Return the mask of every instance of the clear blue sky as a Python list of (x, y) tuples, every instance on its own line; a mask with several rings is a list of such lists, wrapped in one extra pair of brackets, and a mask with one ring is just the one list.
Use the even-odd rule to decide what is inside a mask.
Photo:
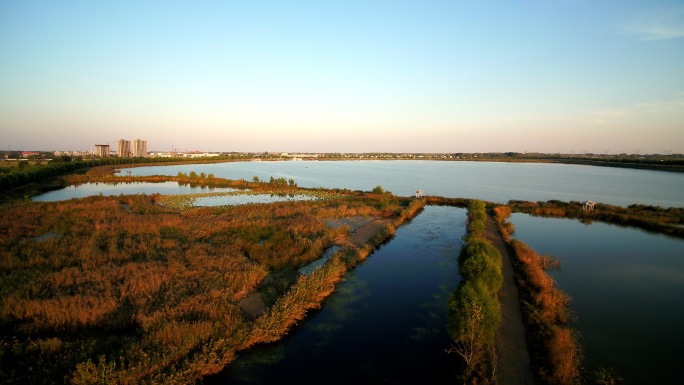
[(684, 153), (684, 1), (579, 0), (513, 1), (117, 1), (0, 1), (0, 148), (43, 150), (62, 149), (87, 150), (93, 145), (122, 139), (147, 139), (149, 150), (259, 151), (362, 152), (472, 152), (505, 151), (644, 153)]

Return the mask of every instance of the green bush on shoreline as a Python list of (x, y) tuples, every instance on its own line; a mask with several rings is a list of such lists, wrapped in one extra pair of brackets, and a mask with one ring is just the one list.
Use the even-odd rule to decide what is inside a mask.
[(459, 257), (459, 269), (462, 279), (448, 303), (448, 331), (454, 342), (448, 352), (455, 352), (463, 359), (464, 365), (462, 375), (464, 382), (492, 383), (495, 362), (494, 339), (501, 320), (501, 312), (497, 294), (503, 281), (501, 266), (501, 255), (485, 237), (485, 202), (474, 200), (468, 204), (468, 219), (467, 230)]

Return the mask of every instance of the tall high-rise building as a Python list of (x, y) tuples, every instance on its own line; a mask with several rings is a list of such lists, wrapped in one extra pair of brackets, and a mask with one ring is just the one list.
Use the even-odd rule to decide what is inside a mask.
[(98, 144), (100, 145), (95, 145), (95, 155), (99, 157), (106, 158), (110, 157), (110, 148), (109, 144)]
[(121, 139), (117, 141), (117, 151), (118, 157), (130, 157), (131, 155), (131, 143), (129, 140)]
[(133, 141), (133, 149), (132, 147), (134, 157), (146, 157), (147, 155), (147, 141), (145, 140), (137, 139)]

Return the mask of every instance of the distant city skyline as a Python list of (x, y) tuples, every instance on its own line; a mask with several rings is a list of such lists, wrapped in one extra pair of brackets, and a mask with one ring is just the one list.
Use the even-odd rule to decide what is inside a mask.
[(77, 1), (50, 2), (29, 0), (20, 2), (0, 2), (0, 144), (1, 150), (90, 150), (97, 144), (115, 145), (120, 138), (149, 138), (149, 151), (194, 150), (213, 152), (368, 152), (417, 153), (494, 152), (593, 153), (684, 153), (684, 4), (680, 1), (489, 1), (467, 2), (438, 1), (256, 2), (99, 2)]

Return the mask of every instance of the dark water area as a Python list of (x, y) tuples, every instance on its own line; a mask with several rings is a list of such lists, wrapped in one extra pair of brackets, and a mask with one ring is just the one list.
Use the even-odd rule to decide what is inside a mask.
[(524, 214), (513, 214), (510, 219), (516, 228), (514, 237), (526, 243), (540, 253), (555, 256), (561, 261), (561, 268), (551, 272), (560, 288), (573, 298), (571, 307), (577, 318), (576, 326), (582, 337), (589, 371), (599, 367), (616, 368), (629, 384), (675, 384), (684, 382), (684, 367), (682, 363), (684, 338), (684, 240), (645, 232), (641, 230), (599, 223), (586, 225), (574, 220), (532, 217)]
[(222, 374), (205, 379), (206, 384), (365, 384), (376, 383), (399, 384), (452, 384), (458, 363), (456, 355), (444, 353), (450, 342), (446, 329), (446, 303), (459, 281), (457, 258), (465, 228), (465, 210), (448, 207), (426, 207), (424, 211), (408, 224), (399, 228), (394, 238), (375, 252), (348, 274), (332, 295), (325, 300), (320, 310), (314, 312), (279, 343), (259, 346), (241, 354)]

